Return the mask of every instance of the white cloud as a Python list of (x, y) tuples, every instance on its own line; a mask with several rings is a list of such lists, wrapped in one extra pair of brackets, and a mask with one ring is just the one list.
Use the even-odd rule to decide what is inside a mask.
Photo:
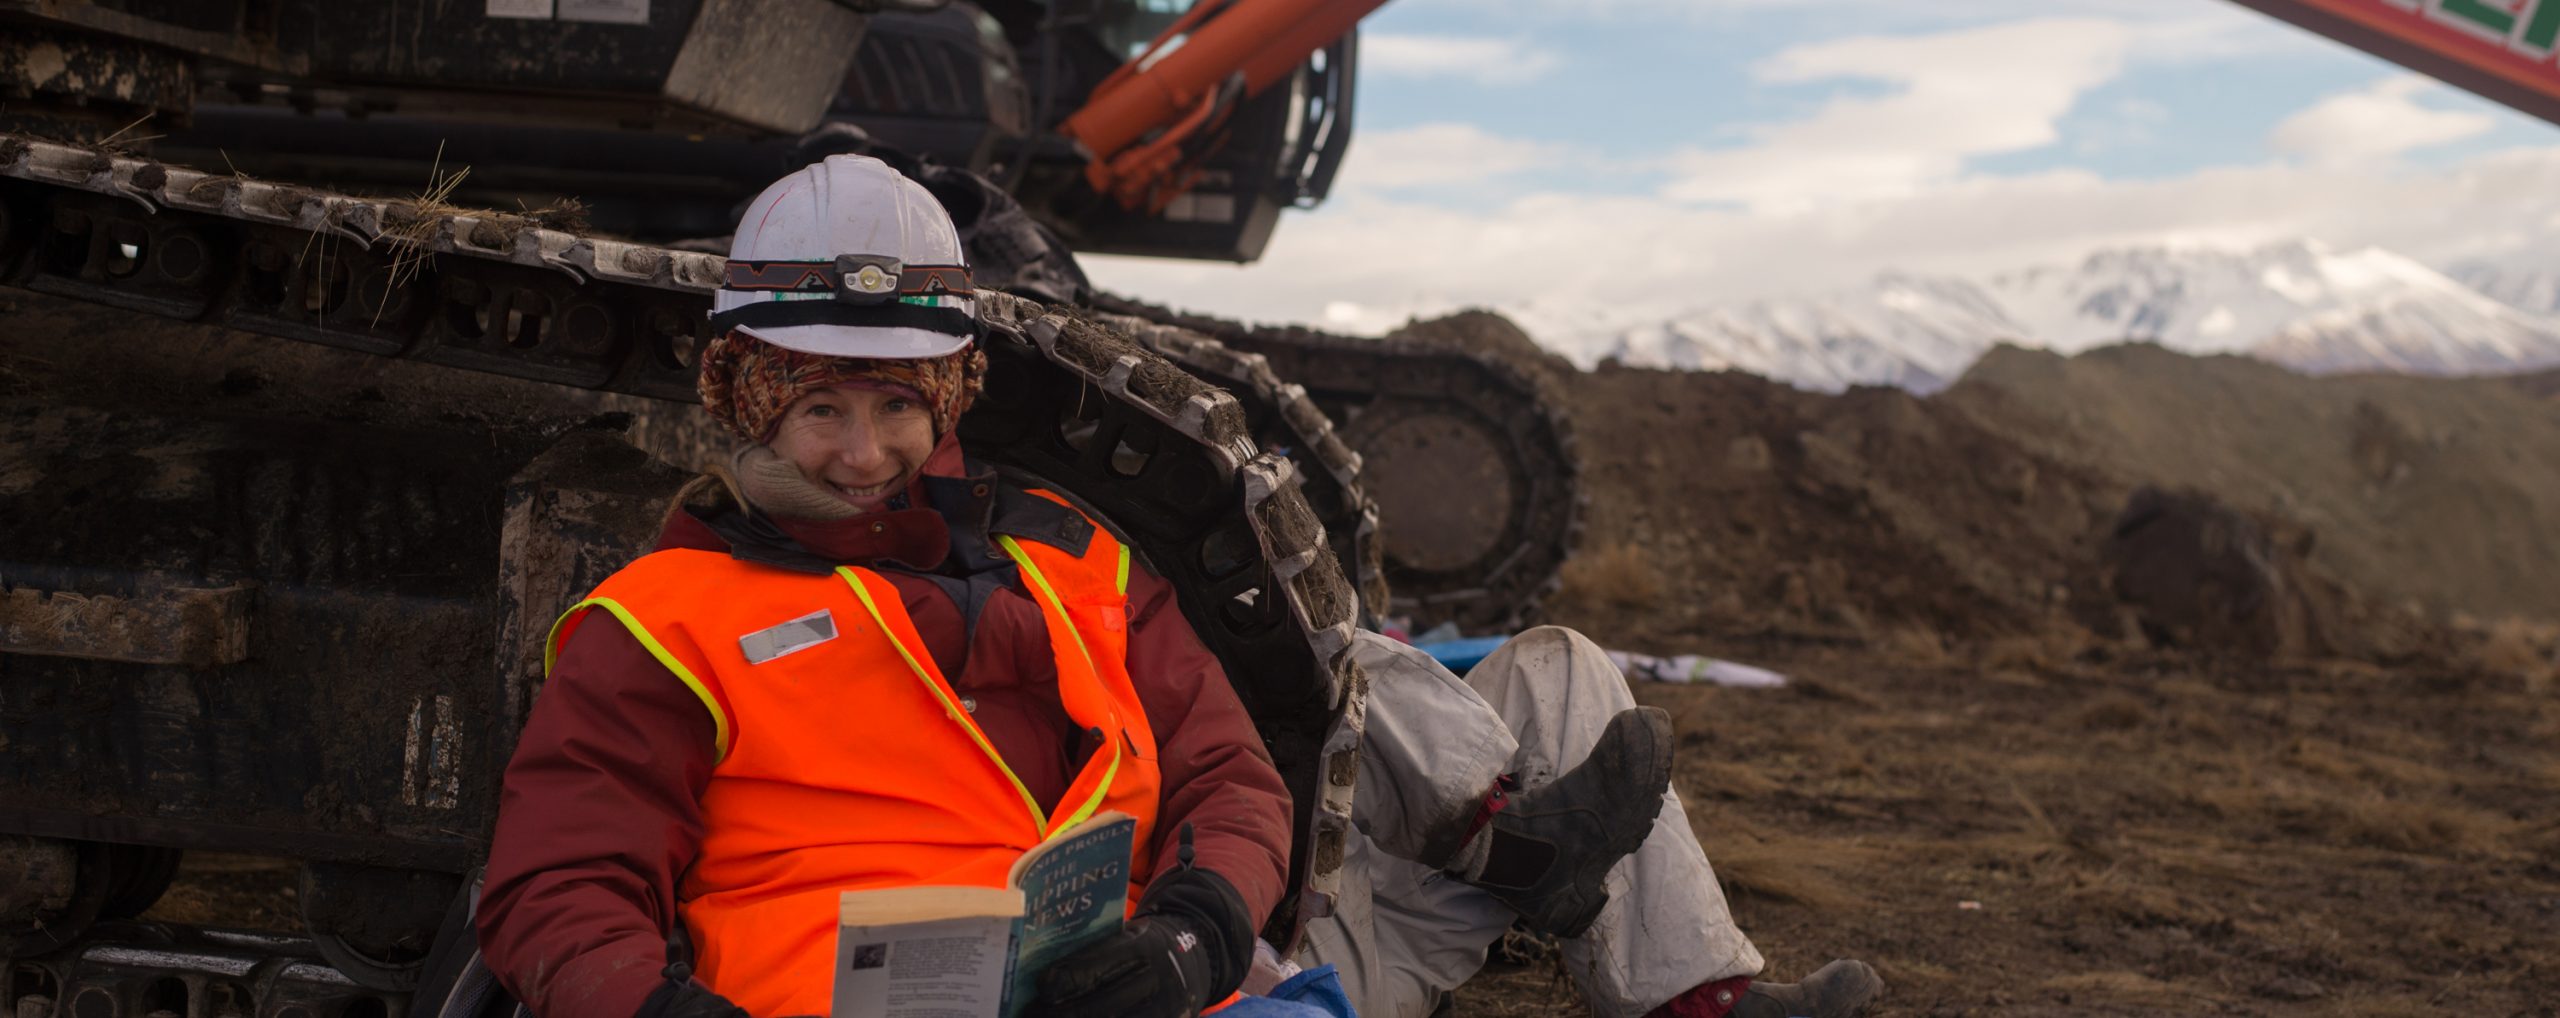
[(2118, 75), (2135, 32), (2122, 22), (2100, 19), (2047, 19), (1919, 36), (1868, 36), (1815, 43), (1786, 50), (1753, 70), (1763, 83), (1796, 84), (1849, 79), (1885, 81), (1891, 89), (1886, 95), (1836, 98), (1810, 119), (1751, 129), (1752, 144), (1735, 148), (1685, 151), (1671, 161), (1678, 178), (1666, 188), (1667, 196), (1682, 201), (1736, 203), (1770, 213), (1834, 202), (1902, 197), (1954, 180), (1972, 157), (2037, 148), (2057, 140), (2057, 124), (2085, 92)]
[(1401, 129), (1356, 133), (1344, 159), (1339, 188), (1345, 191), (1479, 185), (1521, 172), (1557, 165), (1570, 156), (1564, 146), (1494, 135), (1468, 123), (1436, 123)]
[(2454, 142), (2488, 132), (2497, 126), (2497, 118), (2485, 113), (2431, 109), (2418, 103), (2421, 97), (2449, 94), (2449, 89), (2427, 78), (2410, 73), (2385, 78), (2361, 90), (2333, 95), (2281, 122), (2269, 137), (2275, 150), (2317, 162), (2339, 164), (2389, 158), (2417, 149)]
[(2160, 181), (2107, 181), (2082, 171), (1950, 182), (1908, 197), (1784, 211), (1698, 208), (1649, 196), (1530, 194), (1490, 212), (1462, 211), (1374, 194), (1350, 195), (1311, 215), (1288, 216), (1263, 262), (1247, 267), (1146, 259), (1094, 258), (1088, 264), (1103, 286), (1159, 301), (1255, 320), (1313, 322), (1342, 331), (1379, 331), (1415, 314), (1431, 315), (1466, 306), (1537, 307), (1604, 325), (1664, 316), (1718, 300), (1817, 290), (1856, 283), (1890, 267), (1922, 272), (1974, 273), (2079, 257), (2098, 247), (2158, 243), (2249, 245), (2314, 235), (2343, 247), (2375, 244), (2434, 263), (2513, 253), (2560, 240), (2560, 147), (2499, 152), (2436, 170), (2389, 163), (2348, 166), (2276, 164), (2211, 170)]
[(2136, 147), (2152, 143), (2159, 138), (2159, 129), (2170, 124), (2173, 118), (2171, 111), (2160, 103), (2136, 97), (2127, 97), (2114, 102), (2096, 118), (2079, 128), (2075, 152), (2084, 156), (2101, 154), (2112, 150)]
[(1362, 74), (1419, 78), (1460, 78), (1486, 85), (1517, 84), (1537, 79), (1556, 68), (1561, 61), (1556, 54), (1519, 39), (1474, 36), (1370, 33), (1360, 37), (1358, 59)]
[(2101, 17), (2158, 30), (2150, 33), (2188, 55), (2217, 56), (2259, 51), (2270, 44), (2309, 39), (2310, 35), (2224, 0), (1820, 0), (1398, 0), (1388, 10), (1404, 15), (1456, 16), (1513, 25), (1630, 28), (1657, 32), (1703, 28), (1722, 31), (1774, 28), (1787, 32), (1812, 25), (1825, 32), (1848, 30), (1872, 34), (1935, 30), (2055, 16)]
[[(1970, 274), (2080, 257), (2099, 247), (2161, 243), (2245, 246), (2315, 235), (2342, 246), (2378, 245), (2436, 263), (2560, 243), (2560, 147), (2478, 156), (2453, 167), (2423, 168), (2392, 160), (2330, 161), (2356, 129), (2387, 153), (2438, 142), (2467, 121), (2419, 106), (2406, 85), (2360, 91), (2342, 123), (2302, 116), (2293, 159), (2138, 181), (2108, 180), (2086, 169), (1992, 178), (1975, 169), (1978, 158), (2055, 145), (2063, 118), (2129, 66), (2212, 62), (2323, 43), (2217, 0), (2091, 0), (2073, 7), (2108, 17), (2036, 20), (1898, 36), (1871, 33), (1926, 21), (1936, 7), (1900, 0), (1800, 0), (1805, 9), (1853, 10), (1866, 35), (1793, 47), (1753, 69), (1766, 88), (1849, 84), (1805, 118), (1747, 128), (1733, 145), (1604, 162), (1584, 151), (1452, 123), (1357, 135), (1334, 198), (1315, 214), (1288, 214), (1263, 261), (1250, 266), (1126, 258), (1088, 259), (1097, 283), (1145, 298), (1235, 317), (1370, 333), (1470, 305), (1503, 308), (1560, 340), (1574, 331), (1667, 316), (1710, 302), (1847, 286), (1887, 269)], [(2075, 120), (2084, 141), (2134, 143), (2164, 126), (2158, 105), (2126, 97)], [(1537, 0), (1568, 11), (1620, 14), (1665, 4), (1736, 14), (1796, 0)], [(1946, 0), (1947, 11), (2045, 7), (2044, 0)], [(1558, 166), (1591, 167), (1570, 192), (1536, 190)], [(1667, 178), (1670, 184), (1647, 193), (1634, 181)], [(1531, 0), (1462, 0), (1508, 7)]]

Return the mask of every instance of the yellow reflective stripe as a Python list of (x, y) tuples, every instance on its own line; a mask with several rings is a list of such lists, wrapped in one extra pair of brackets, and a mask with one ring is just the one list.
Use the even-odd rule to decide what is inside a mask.
[(1058, 618), (1086, 661), (1089, 670), (1099, 674), (1088, 649), (1064, 608), (1062, 602), (1042, 572), (1015, 539), (1008, 535), (999, 535), (999, 541), (1033, 583)]
[(1131, 556), (1130, 547), (1123, 542), (1119, 547), (1117, 559), (1116, 588), (1117, 592), (1124, 596), (1126, 595), (1130, 570)]
[(571, 618), (590, 607), (602, 607), (620, 621), (654, 658), (667, 668), (692, 691), (708, 710), (715, 725), (716, 763), (725, 759), (731, 744), (731, 725), (728, 717), (706, 685), (664, 647), (626, 608), (609, 598), (591, 598), (572, 607), (557, 620), (545, 641), (544, 668), (547, 677), (555, 661), (559, 628)]
[(1062, 834), (1090, 818), (1097, 812), (1114, 780), (1123, 755), (1122, 743), (1116, 739), (1110, 741), (1113, 756), (1094, 794), (1062, 823), (1058, 830)]
[[(999, 541), (1038, 590), (1056, 617), (1057, 625), (1062, 626), (1086, 661), (1088, 673), (1098, 680), (1100, 673), (1081, 635), (1045, 575), (1016, 540), (1011, 535), (999, 535)], [(1119, 740), (1111, 740), (1113, 756), (1102, 782), (1098, 784), (1091, 798), (1075, 811), (1068, 827), (1091, 815), (1106, 796), (1120, 759), (1121, 747)]]
[(963, 712), (925, 670), (909, 649), (891, 630), (871, 594), (851, 567), (839, 566), (836, 571), (852, 588), (888, 643), (895, 648), (912, 672), (945, 708), (947, 713), (1004, 775), (1020, 797), (1035, 821), (1035, 829), (1045, 834), (1048, 828), (1046, 815), (1034, 797), (974, 724), (966, 720)]

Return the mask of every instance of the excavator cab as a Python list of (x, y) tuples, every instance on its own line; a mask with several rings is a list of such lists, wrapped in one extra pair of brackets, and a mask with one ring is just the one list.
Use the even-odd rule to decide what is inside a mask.
[(1320, 203), (1348, 144), (1356, 41), (1348, 34), (1299, 61), (1285, 79), (1234, 100), (1183, 146), (1185, 161), (1162, 201), (1132, 207), (1096, 192), (1084, 179), (1091, 153), (1056, 129), (1166, 28), (1194, 12), (1189, 0), (528, 0), (378, 7), (309, 0), (241, 0), (186, 4), (117, 0), (32, 4), (0, 1), (0, 22), (68, 55), (69, 73), (38, 60), (0, 66), (0, 91), (77, 99), (100, 137), (127, 122), (165, 160), (383, 198), (434, 194), (455, 205), (513, 211), (576, 208), (591, 230), (652, 244), (721, 236), (764, 183), (829, 152), (862, 151), (971, 172), (1007, 192), (1072, 250), (1250, 262), (1263, 251), (1282, 209)]
[(1224, 0), (1053, 0), (1050, 4), (990, 1), (990, 8), (1020, 19), (1027, 10), (1079, 28), (1045, 32), (1034, 30), (1015, 37), (1038, 108), (1051, 112), (1035, 120), (1049, 128), (1028, 135), (1014, 153), (1000, 154), (989, 171), (1008, 182), (1021, 202), (1077, 251), (1248, 262), (1260, 257), (1283, 208), (1311, 208), (1325, 200), (1350, 139), (1357, 51), (1357, 33), (1344, 35), (1300, 61), (1284, 80), (1240, 102), (1199, 146), (1203, 153), (1178, 192), (1158, 209), (1128, 208), (1093, 190), (1085, 180), (1087, 153), (1054, 128), (1110, 76), (1135, 60), (1196, 5), (1235, 6)]

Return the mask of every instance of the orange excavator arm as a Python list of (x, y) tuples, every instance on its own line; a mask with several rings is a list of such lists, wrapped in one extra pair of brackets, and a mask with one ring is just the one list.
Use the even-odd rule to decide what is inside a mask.
[(2560, 6), (2560, 0), (2234, 0), (2242, 4), (2553, 123), (2560, 123)]
[(1077, 143), (1089, 157), (1085, 178), (1097, 193), (1114, 196), (1124, 207), (1156, 212), (1189, 187), (1190, 169), (1235, 105), (1285, 79), (1315, 52), (1336, 42), (1387, 0), (1202, 0), (1155, 38), (1143, 52), (1097, 86), (1084, 106), (1061, 123), (1060, 133)]

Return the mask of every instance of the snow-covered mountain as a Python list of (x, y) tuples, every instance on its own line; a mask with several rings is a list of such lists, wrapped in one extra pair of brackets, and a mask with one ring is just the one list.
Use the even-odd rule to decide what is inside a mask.
[(1620, 333), (1610, 355), (1625, 363), (1641, 366), (1739, 370), (1811, 388), (1838, 390), (1854, 384), (1886, 384), (1930, 392), (1952, 382), (1991, 343), (2024, 335), (1984, 289), (1962, 280), (1887, 275), (1866, 289), (1806, 300), (1768, 300), (1706, 310)]
[[(2560, 313), (2504, 303), (2409, 258), (2376, 248), (2340, 252), (2306, 240), (2247, 251), (2159, 248), (2104, 251), (2072, 264), (2002, 273), (1981, 282), (1889, 274), (1865, 287), (1802, 299), (1761, 301), (1713, 307), (1618, 332), (1606, 348), (1622, 363), (1651, 367), (1744, 370), (1809, 388), (1834, 390), (1855, 384), (1891, 384), (1926, 392), (1946, 385), (1995, 342), (2042, 346), (2069, 353), (2120, 341), (2149, 341), (2192, 353), (2246, 353), (2315, 373), (2369, 370), (2453, 374), (2511, 371), (2560, 363)], [(2520, 282), (2519, 296), (2539, 292)]]
[(2369, 371), (2440, 375), (2512, 373), (2560, 363), (2560, 318), (2528, 312), (2471, 291), (2436, 295), (2405, 294), (2313, 314), (2282, 328), (2248, 348), (2248, 354), (2312, 374)]
[(2526, 311), (2548, 313), (2560, 312), (2560, 268), (2502, 264), (2474, 261), (2455, 266), (2447, 273), (2450, 277), (2495, 300)]

